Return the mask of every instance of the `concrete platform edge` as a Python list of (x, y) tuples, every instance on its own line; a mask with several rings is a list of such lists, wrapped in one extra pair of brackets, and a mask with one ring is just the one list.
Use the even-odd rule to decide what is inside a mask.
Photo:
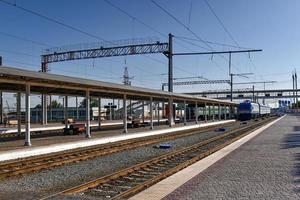
[(242, 138), (227, 146), (216, 152), (201, 160), (173, 175), (161, 181), (145, 190), (130, 198), (130, 200), (138, 200), (142, 199), (153, 200), (159, 200), (171, 193), (185, 183), (218, 161), (256, 136), (275, 123), (282, 119), (285, 115), (256, 130)]
[(33, 147), (29, 147), (17, 150), (9, 151), (0, 153), (0, 162), (5, 161), (24, 158), (34, 156), (41, 155), (74, 149), (79, 148), (102, 144), (130, 139), (144, 137), (154, 135), (164, 134), (169, 132), (185, 130), (204, 127), (212, 125), (224, 124), (236, 121), (234, 120), (219, 121), (208, 123), (204, 123), (179, 127), (169, 128), (165, 129), (148, 131), (136, 133), (132, 133), (115, 136), (111, 137), (107, 137), (95, 139), (85, 139), (78, 141), (74, 142), (70, 142), (63, 144), (54, 144), (46, 146)]

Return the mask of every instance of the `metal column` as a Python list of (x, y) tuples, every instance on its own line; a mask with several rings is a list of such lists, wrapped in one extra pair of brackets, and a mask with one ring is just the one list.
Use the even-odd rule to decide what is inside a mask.
[(64, 99), (64, 113), (65, 127), (67, 130), (68, 126), (68, 96), (65, 96)]
[(18, 137), (22, 136), (21, 135), (21, 94), (19, 91), (17, 94), (17, 99), (16, 97), (17, 103), (17, 113), (18, 129)]
[(50, 117), (49, 121), (52, 121), (53, 120), (52, 111), (52, 95), (49, 95), (49, 119)]
[(28, 84), (26, 84), (26, 88), (25, 103), (25, 141), (24, 146), (31, 146), (30, 133), (30, 115), (31, 117), (30, 112), (30, 85)]
[(220, 121), (221, 119), (221, 105), (219, 103), (218, 108), (218, 117)]
[(172, 48), (173, 44), (172, 37), (173, 39), (173, 35), (171, 33), (167, 36), (169, 36), (169, 47), (167, 56), (168, 58), (168, 90), (169, 92), (173, 92), (173, 52)]
[(157, 117), (158, 127), (160, 124), (160, 113), (159, 104), (161, 103), (157, 102), (157, 110), (158, 112)]
[(3, 124), (3, 94), (4, 93), (0, 92), (0, 124)]
[(75, 101), (76, 99), (76, 120), (79, 120), (79, 113), (78, 102), (78, 98), (77, 95)]
[(227, 106), (225, 104), (224, 109), (225, 113), (224, 114), (224, 118), (226, 121), (227, 117)]
[(162, 102), (162, 118), (165, 118), (165, 102)]
[(142, 122), (144, 127), (145, 123), (145, 112), (144, 105), (145, 107), (144, 103), (144, 99), (142, 102)]
[(88, 90), (86, 90), (86, 138), (91, 138), (90, 125), (90, 91)]
[(128, 132), (127, 127), (127, 109), (126, 98), (127, 98), (126, 94), (124, 94), (123, 99), (123, 122), (124, 128), (123, 133), (127, 133)]
[(205, 110), (204, 108), (205, 116), (205, 122), (207, 122), (207, 104), (205, 102)]
[(41, 98), (42, 104), (42, 125), (46, 125), (47, 123), (47, 95), (43, 94), (42, 95), (42, 100)]
[(150, 129), (153, 129), (153, 99), (154, 98), (150, 97)]
[(215, 121), (215, 105), (213, 103), (212, 108), (213, 112), (212, 116), (212, 120)]
[(186, 101), (184, 101), (184, 125), (188, 124), (186, 122), (186, 112), (187, 114), (186, 109)]
[(198, 105), (196, 101), (195, 103), (195, 112), (194, 110), (195, 118), (195, 123), (198, 124)]
[(102, 98), (98, 97), (98, 127), (99, 131), (101, 128), (101, 99)]

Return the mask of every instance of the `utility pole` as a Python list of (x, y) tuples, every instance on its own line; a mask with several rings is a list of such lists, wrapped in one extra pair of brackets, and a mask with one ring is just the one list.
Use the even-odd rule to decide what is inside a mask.
[(169, 92), (173, 92), (173, 48), (172, 50), (173, 42), (173, 36), (170, 32), (169, 34), (169, 47), (167, 56), (168, 58), (168, 90)]
[(230, 98), (231, 103), (233, 100), (233, 74), (231, 72), (231, 51), (229, 54), (229, 69), (230, 83), (230, 95), (231, 93)]
[(255, 104), (255, 88), (253, 84), (252, 89), (253, 97), (253, 101)]
[(295, 70), (295, 85), (296, 93), (295, 91), (296, 97), (296, 107), (298, 113), (298, 101), (297, 88), (297, 73)]
[(293, 72), (292, 76), (293, 82), (293, 95), (294, 109), (296, 107), (296, 103), (295, 94), (295, 77)]

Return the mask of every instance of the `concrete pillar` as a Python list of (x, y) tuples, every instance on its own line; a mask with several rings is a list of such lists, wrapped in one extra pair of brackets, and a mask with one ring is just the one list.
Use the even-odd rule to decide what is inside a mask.
[(195, 123), (198, 124), (198, 105), (196, 101), (195, 103), (195, 112), (194, 110), (195, 118)]
[(173, 99), (171, 98), (170, 97), (168, 102), (169, 108), (169, 116), (168, 117), (169, 127), (171, 127), (176, 123), (174, 123), (173, 108)]
[(90, 91), (88, 90), (86, 90), (86, 138), (91, 138), (90, 127)]
[(123, 124), (124, 128), (123, 133), (127, 133), (128, 132), (127, 127), (127, 108), (126, 99), (127, 101), (126, 97), (127, 98), (126, 94), (124, 94), (123, 99)]
[(186, 117), (187, 117), (186, 106), (186, 101), (184, 101), (184, 125), (188, 124), (185, 122), (187, 122)]
[(212, 120), (215, 121), (215, 105), (213, 103), (212, 108), (213, 111)]
[(218, 108), (218, 117), (220, 121), (221, 119), (221, 105), (219, 103)]
[(18, 91), (16, 100), (17, 102), (17, 112), (18, 128), (18, 137), (22, 136), (21, 135), (21, 93), (19, 92)]
[(65, 96), (64, 99), (64, 114), (65, 128), (68, 128), (68, 96)]
[(28, 84), (26, 84), (26, 88), (25, 91), (26, 89), (25, 102), (25, 141), (24, 146), (31, 146), (30, 133), (30, 85)]
[(98, 97), (98, 127), (99, 131), (101, 128), (101, 99), (102, 98)]
[(205, 102), (205, 107), (204, 112), (205, 114), (204, 113), (205, 117), (205, 122), (207, 122), (207, 104)]
[(150, 129), (153, 129), (153, 99), (154, 98), (150, 97)]

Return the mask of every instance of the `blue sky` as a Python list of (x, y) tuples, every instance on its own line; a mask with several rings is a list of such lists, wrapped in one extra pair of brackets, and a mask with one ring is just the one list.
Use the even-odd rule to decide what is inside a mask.
[[(292, 86), (291, 75), (292, 71), (300, 66), (299, 56), (300, 48), (300, 11), (300, 0), (253, 0), (249, 1), (233, 0), (207, 0), (235, 40), (243, 47), (263, 49), (263, 52), (250, 54), (251, 60), (248, 54), (233, 55), (233, 73), (254, 73), (249, 79), (237, 78), (236, 82), (251, 81), (277, 81), (277, 83), (267, 85), (267, 88), (288, 88)], [(114, 4), (165, 35), (164, 37), (120, 12), (103, 0), (42, 0), (5, 0), (28, 9), (32, 10), (110, 41), (115, 40), (135, 38), (152, 38), (166, 41), (168, 33), (187, 38), (196, 39), (193, 35), (157, 7), (149, 0), (109, 0)], [(23, 11), (0, 2), (0, 54), (5, 65), (34, 70), (40, 70), (40, 56), (44, 49), (51, 47), (94, 42), (100, 41)], [(161, 83), (167, 81), (167, 59), (162, 55), (157, 55), (116, 57), (50, 64), (51, 73), (56, 73), (111, 82), (121, 83), (124, 67), (128, 66), (130, 75), (134, 77), (131, 84), (156, 89), (161, 89)], [(204, 40), (233, 45), (236, 45), (224, 30), (203, 0), (154, 0), (160, 5), (165, 8)], [(210, 79), (228, 79), (228, 61), (220, 56), (187, 56), (174, 58), (174, 77), (201, 76)], [(207, 51), (197, 46), (206, 46), (202, 42), (190, 40), (184, 40), (174, 37), (174, 52), (194, 52)], [(208, 85), (178, 86), (174, 88), (174, 92), (188, 92), (229, 88), (229, 85)], [(237, 50), (239, 49), (226, 46), (212, 45), (214, 50)], [(24, 41), (7, 35), (8, 34), (24, 38), (33, 42)], [(252, 85), (245, 85), (240, 87), (248, 88)], [(255, 86), (263, 89), (263, 84)]]

